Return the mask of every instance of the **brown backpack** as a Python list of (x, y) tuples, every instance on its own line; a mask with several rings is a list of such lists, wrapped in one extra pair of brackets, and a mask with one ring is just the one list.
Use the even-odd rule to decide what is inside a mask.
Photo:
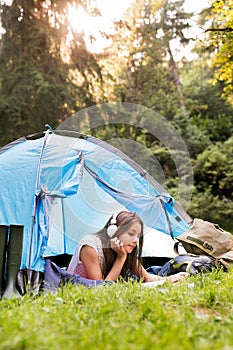
[(216, 224), (196, 218), (195, 218), (191, 224), (189, 229), (176, 238), (177, 242), (175, 243), (174, 250), (178, 255), (178, 246), (180, 242), (187, 253), (199, 255), (206, 255), (218, 259), (227, 269), (233, 262), (233, 235), (229, 232), (225, 231)]

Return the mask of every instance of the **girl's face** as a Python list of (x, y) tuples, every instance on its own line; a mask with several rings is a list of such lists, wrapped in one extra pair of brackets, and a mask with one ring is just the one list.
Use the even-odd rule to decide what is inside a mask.
[(138, 243), (139, 242), (139, 238), (141, 234), (141, 224), (137, 221), (131, 225), (124, 233), (119, 236), (120, 241), (123, 243), (123, 246), (125, 250), (128, 254), (132, 252)]

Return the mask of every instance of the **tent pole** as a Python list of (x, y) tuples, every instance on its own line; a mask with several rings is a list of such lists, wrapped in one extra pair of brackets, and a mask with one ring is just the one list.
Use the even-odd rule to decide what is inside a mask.
[(33, 236), (34, 226), (36, 215), (36, 211), (38, 195), (40, 174), (41, 172), (41, 165), (43, 153), (45, 148), (48, 137), (52, 130), (48, 129), (45, 134), (44, 139), (41, 150), (39, 160), (37, 171), (36, 179), (36, 183), (34, 197), (33, 209), (32, 216), (32, 220), (30, 236), (29, 256), (28, 261), (28, 273), (29, 271), (28, 278), (28, 283), (30, 286), (30, 269), (32, 261), (31, 262), (32, 256), (32, 250)]
[(66, 227), (64, 215), (64, 207), (63, 198), (61, 198), (61, 203), (62, 215), (62, 219), (63, 235), (63, 249), (65, 255), (66, 253)]
[[(62, 217), (63, 235), (63, 243), (64, 248), (63, 250), (65, 255), (67, 253), (66, 240), (66, 226), (64, 210), (64, 200), (65, 199), (61, 198)], [(82, 178), (83, 172), (84, 167), (85, 169), (84, 163), (84, 159), (83, 152), (79, 151), (77, 153), (79, 158), (79, 162), (81, 165), (81, 171), (80, 178)]]

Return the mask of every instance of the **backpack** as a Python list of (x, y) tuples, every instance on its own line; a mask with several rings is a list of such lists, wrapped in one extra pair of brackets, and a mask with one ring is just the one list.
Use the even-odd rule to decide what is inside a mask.
[(178, 248), (179, 244), (181, 244), (187, 253), (199, 255), (205, 255), (212, 258), (217, 259), (227, 270), (233, 262), (233, 235), (229, 232), (225, 231), (216, 224), (210, 222), (195, 218), (191, 224), (189, 229), (176, 238), (177, 241), (174, 246), (174, 251), (179, 255)]
[(203, 273), (210, 272), (215, 268), (219, 267), (218, 266), (213, 258), (205, 256), (200, 255), (186, 254), (180, 254), (173, 258), (163, 265), (159, 272), (158, 273), (159, 276), (169, 276), (175, 274), (179, 272), (187, 272), (191, 275), (199, 273)]

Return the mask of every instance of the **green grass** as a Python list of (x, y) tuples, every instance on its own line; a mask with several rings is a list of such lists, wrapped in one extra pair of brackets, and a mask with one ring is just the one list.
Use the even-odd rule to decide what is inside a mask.
[(9, 350), (33, 349), (40, 350), (54, 349), (58, 350), (85, 349), (102, 349), (106, 350), (117, 349), (147, 349), (162, 350), (193, 349), (228, 350), (233, 349), (233, 271), (226, 273), (220, 271), (203, 275), (199, 274), (175, 285), (167, 284), (154, 288), (145, 288), (139, 283), (121, 283), (88, 289), (82, 286), (66, 285), (55, 294), (48, 293), (35, 297), (28, 295), (15, 299), (0, 300), (0, 349)]

